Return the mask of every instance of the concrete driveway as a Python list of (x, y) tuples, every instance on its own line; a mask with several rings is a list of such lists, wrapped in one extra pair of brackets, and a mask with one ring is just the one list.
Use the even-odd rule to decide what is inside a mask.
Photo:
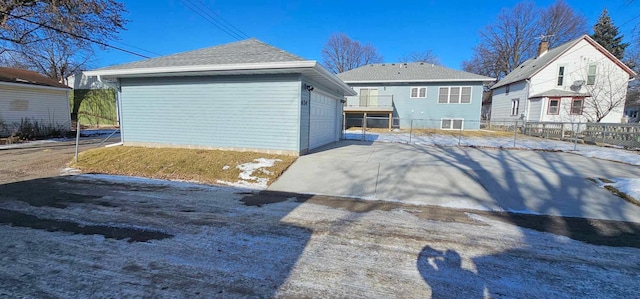
[(375, 200), (391, 200), (410, 204), (435, 205), (447, 207), (505, 211), (640, 222), (640, 207), (630, 203), (591, 182), (586, 178), (640, 177), (640, 167), (584, 157), (568, 153), (445, 147), (434, 147), (392, 143), (374, 143), (355, 141), (344, 141), (299, 158), (268, 190), (341, 196), (349, 196)]

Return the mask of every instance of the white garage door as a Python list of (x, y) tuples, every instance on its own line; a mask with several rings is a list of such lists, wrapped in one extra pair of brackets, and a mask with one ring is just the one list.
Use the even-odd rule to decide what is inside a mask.
[(310, 136), (309, 147), (312, 149), (333, 142), (338, 141), (338, 132), (337, 128), (339, 115), (338, 106), (339, 101), (335, 100), (335, 99), (315, 91), (311, 93), (311, 102)]

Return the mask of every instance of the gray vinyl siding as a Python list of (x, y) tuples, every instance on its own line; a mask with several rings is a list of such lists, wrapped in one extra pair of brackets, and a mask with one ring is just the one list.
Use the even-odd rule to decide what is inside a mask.
[[(494, 90), (492, 99), (491, 116), (491, 121), (516, 120), (520, 119), (520, 114), (526, 114), (527, 108), (527, 86), (526, 81), (522, 81), (510, 84), (510, 90), (509, 94), (506, 94), (506, 86), (501, 87)], [(519, 111), (518, 115), (511, 115), (512, 101), (514, 99), (519, 99)]]
[[(437, 82), (433, 83), (419, 83), (404, 85), (358, 84), (350, 84), (355, 91), (359, 93), (361, 88), (377, 88), (380, 102), (389, 95), (393, 95), (393, 104), (394, 108), (393, 115), (394, 119), (399, 119), (400, 128), (409, 128), (413, 119), (413, 125), (426, 128), (440, 128), (440, 122), (442, 118), (464, 119), (464, 129), (473, 130), (479, 129), (479, 124), (481, 112), (483, 87), (482, 82), (463, 82), (459, 83), (455, 82)], [(454, 87), (456, 86), (472, 87), (471, 103), (465, 104), (460, 104), (438, 103), (439, 87)], [(426, 98), (410, 98), (411, 87), (427, 87)], [(347, 101), (354, 104), (358, 102), (358, 96), (353, 97), (349, 97)]]
[[(9, 85), (0, 84), (0, 120), (11, 128), (14, 124), (19, 123), (24, 118), (37, 121), (42, 123), (60, 128), (64, 130), (70, 130), (71, 126), (69, 96), (67, 90), (49, 89), (25, 86)], [(0, 134), (6, 134), (9, 132), (0, 132)]]
[(121, 116), (124, 143), (145, 143), (165, 145), (222, 148), (239, 148), (273, 150), (299, 151), (299, 122), (300, 80), (298, 75), (255, 75), (251, 76), (213, 76), (191, 77), (149, 78), (121, 78)]
[(529, 106), (528, 111), (529, 114), (527, 120), (529, 121), (538, 122), (536, 121), (541, 121), (542, 117), (542, 115), (547, 113), (547, 109), (548, 108), (543, 105), (544, 102), (542, 98), (534, 98), (529, 101), (530, 108)]

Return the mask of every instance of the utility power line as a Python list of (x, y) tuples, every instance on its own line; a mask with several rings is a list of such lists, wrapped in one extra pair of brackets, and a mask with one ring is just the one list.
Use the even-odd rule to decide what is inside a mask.
[(195, 0), (179, 0), (183, 5), (202, 17), (203, 18), (226, 34), (235, 39), (238, 40), (249, 38), (249, 36), (233, 25), (229, 22), (225, 20), (218, 14), (214, 12), (202, 2)]
[(210, 12), (210, 15), (215, 15), (216, 18), (223, 22), (220, 23), (225, 23), (229, 26), (228, 27), (223, 24), (222, 25), (226, 27), (226, 28), (231, 27), (232, 30), (238, 33), (245, 38), (250, 38), (250, 36), (248, 35), (240, 29), (235, 26), (225, 19), (218, 13), (214, 11), (208, 6), (205, 4), (203, 0), (190, 0), (188, 1), (193, 1), (199, 3), (206, 11)]
[(26, 18), (19, 16), (12, 15), (12, 14), (0, 11), (0, 14), (3, 14), (7, 16), (25, 21), (25, 22), (40, 26), (58, 32), (66, 34), (73, 37), (91, 42), (97, 44), (110, 48), (130, 54), (138, 56), (144, 58), (149, 58), (151, 57), (141, 54), (119, 47), (111, 45), (101, 41), (78, 35), (74, 33), (59, 29), (49, 25), (42, 23), (30, 20)]

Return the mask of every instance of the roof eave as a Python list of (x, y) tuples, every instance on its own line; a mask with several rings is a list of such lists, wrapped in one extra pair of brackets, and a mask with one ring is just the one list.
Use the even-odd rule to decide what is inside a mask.
[(143, 75), (161, 75), (165, 74), (169, 76), (176, 73), (192, 73), (211, 71), (237, 71), (248, 70), (271, 69), (307, 68), (312, 67), (317, 63), (314, 61), (292, 61), (288, 62), (249, 63), (239, 64), (226, 64), (204, 65), (177, 66), (165, 67), (141, 68), (113, 69), (101, 69), (90, 71), (86, 71), (83, 73), (87, 76), (95, 76), (121, 78), (126, 77), (131, 77)]
[(12, 82), (0, 81), (0, 85), (10, 86), (23, 87), (28, 87), (38, 89), (47, 89), (51, 90), (68, 91), (72, 90), (72, 88), (70, 87), (58, 87), (54, 86), (37, 84), (25, 83), (16, 83)]
[(262, 63), (229, 64), (184, 66), (145, 68), (115, 69), (107, 69), (88, 71), (83, 72), (87, 76), (99, 76), (105, 78), (125, 78), (146, 77), (150, 76), (157, 77), (182, 76), (213, 75), (237, 74), (276, 73), (300, 73), (305, 70), (311, 70), (319, 74), (333, 84), (339, 87), (341, 91), (349, 96), (358, 94), (334, 75), (322, 67), (315, 60), (306, 60), (304, 61), (274, 62)]
[(317, 72), (322, 76), (326, 78), (333, 83), (340, 87), (340, 88), (343, 92), (345, 96), (353, 96), (357, 95), (357, 92), (356, 92), (343, 81), (316, 62), (315, 61), (314, 70)]
[(486, 78), (470, 79), (427, 79), (405, 80), (343, 80), (346, 84), (363, 83), (423, 83), (446, 82), (491, 82), (497, 80), (494, 78), (490, 78)]

